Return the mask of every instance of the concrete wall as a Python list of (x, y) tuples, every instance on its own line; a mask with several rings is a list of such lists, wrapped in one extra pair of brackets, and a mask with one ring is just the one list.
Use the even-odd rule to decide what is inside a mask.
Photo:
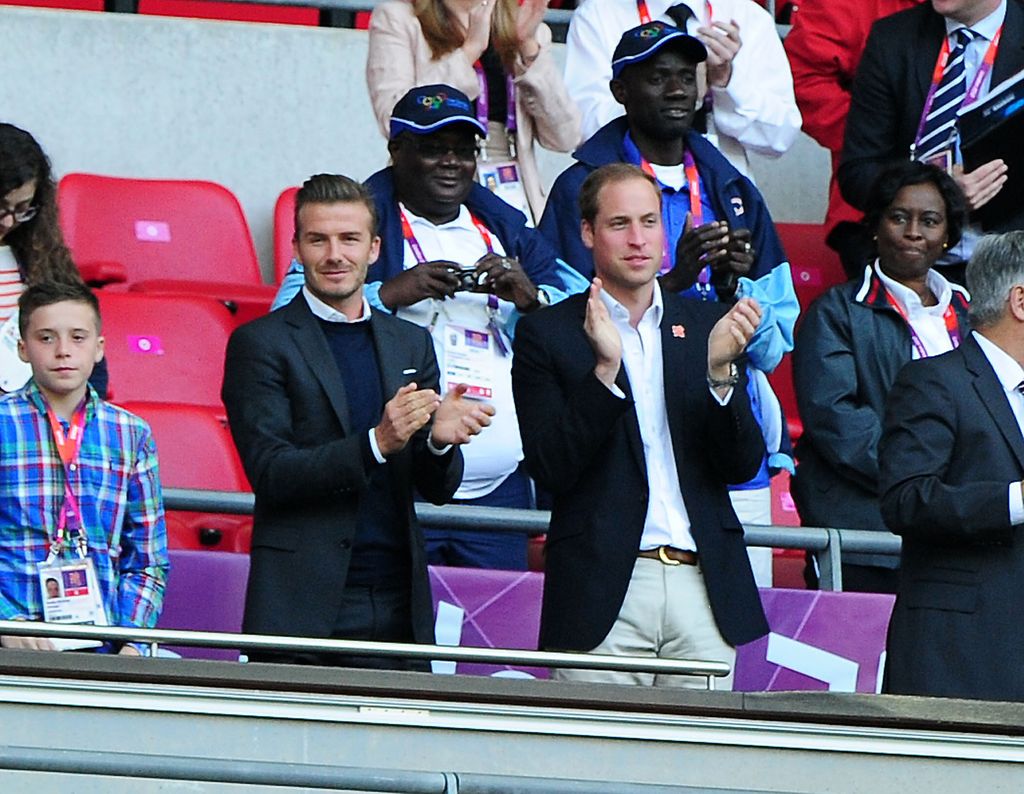
[[(0, 118), (33, 131), (50, 155), (58, 174), (81, 171), (132, 177), (209, 179), (224, 184), (240, 198), (252, 229), (265, 275), (272, 272), (272, 207), (281, 190), (316, 172), (335, 171), (363, 179), (385, 164), (386, 152), (371, 112), (363, 75), (368, 35), (363, 31), (174, 19), (116, 14), (83, 13), (0, 7), (0, 51), (5, 52), (8, 75), (0, 80)], [(823, 217), (828, 164), (826, 154), (805, 137), (782, 160), (755, 162), (756, 174), (777, 220), (817, 221)], [(549, 183), (568, 162), (566, 155), (543, 155), (542, 166)]]

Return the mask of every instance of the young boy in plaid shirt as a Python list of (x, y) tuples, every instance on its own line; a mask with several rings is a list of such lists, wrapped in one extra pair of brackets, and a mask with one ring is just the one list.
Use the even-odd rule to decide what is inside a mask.
[[(86, 286), (48, 283), (28, 287), (19, 300), (19, 357), (31, 365), (33, 376), (23, 388), (0, 398), (0, 619), (152, 628), (160, 614), (168, 566), (166, 532), (155, 445), (148, 425), (138, 417), (104, 401), (87, 382), (93, 368), (103, 357), (98, 300)], [(2, 647), (47, 650), (87, 647), (97, 643), (41, 638), (1, 636)], [(123, 654), (139, 654), (135, 646), (128, 644), (114, 649)]]

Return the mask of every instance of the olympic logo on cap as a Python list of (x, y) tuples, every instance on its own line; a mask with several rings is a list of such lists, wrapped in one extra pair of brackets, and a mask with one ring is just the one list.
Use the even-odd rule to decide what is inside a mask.
[(420, 104), (427, 110), (437, 110), (447, 101), (448, 97), (445, 92), (441, 92), (435, 95), (423, 95), (419, 97)]

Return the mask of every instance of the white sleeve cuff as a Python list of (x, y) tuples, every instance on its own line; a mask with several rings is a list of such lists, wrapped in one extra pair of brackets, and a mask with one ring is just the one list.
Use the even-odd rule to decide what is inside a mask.
[(374, 457), (379, 464), (384, 464), (387, 462), (380, 450), (375, 435), (374, 428), (369, 429), (369, 441), (371, 450)]
[(431, 453), (438, 456), (442, 456), (448, 453), (452, 447), (451, 443), (440, 448), (435, 445), (432, 435), (427, 438), (427, 447)]
[(715, 389), (709, 387), (710, 392), (719, 405), (724, 406), (728, 404), (732, 397), (734, 391), (734, 387), (730, 387), (724, 397), (719, 397)]
[(1008, 498), (1010, 523), (1012, 525), (1018, 525), (1024, 523), (1024, 497), (1020, 482), (1012, 482), (1009, 486)]

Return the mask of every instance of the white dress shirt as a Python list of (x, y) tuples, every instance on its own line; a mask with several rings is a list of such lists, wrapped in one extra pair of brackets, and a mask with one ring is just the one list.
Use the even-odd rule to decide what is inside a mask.
[[(715, 0), (711, 4), (696, 0), (686, 0), (695, 15), (688, 23), (688, 32), (694, 36), (697, 28), (709, 25), (708, 10), (710, 5), (715, 22), (735, 20), (739, 27), (742, 46), (734, 59), (731, 80), (725, 88), (712, 88), (713, 121), (719, 149), (741, 173), (750, 177), (747, 150), (774, 157), (780, 156), (792, 146), (800, 130), (802, 119), (796, 104), (790, 67), (771, 16), (752, 0)], [(615, 101), (609, 90), (612, 54), (624, 32), (641, 24), (635, 0), (585, 0), (572, 14), (567, 41), (565, 76), (566, 88), (581, 110), (583, 138), (587, 139), (605, 124), (624, 113), (623, 107)], [(652, 19), (674, 24), (665, 12), (677, 0), (646, 0)]]
[[(945, 323), (944, 315), (952, 299), (953, 287), (943, 276), (933, 269), (929, 270), (927, 276), (927, 286), (937, 298), (937, 304), (932, 306), (924, 306), (916, 292), (886, 275), (876, 261), (874, 268), (880, 280), (905, 313), (910, 326), (928, 357), (937, 355), (952, 350), (954, 346)], [(911, 343), (911, 359), (917, 359), (922, 357), (916, 345)], [(962, 288), (957, 287), (958, 291), (966, 293)]]
[(690, 531), (690, 521), (681, 490), (665, 404), (663, 361), (660, 324), (662, 319), (663, 305), (660, 286), (655, 285), (653, 302), (634, 329), (630, 324), (629, 311), (605, 291), (600, 294), (622, 339), (622, 362), (629, 380), (643, 444), (648, 483), (649, 498), (640, 547), (641, 551), (666, 545), (685, 550), (696, 551), (696, 543)]
[[(1002, 387), (1022, 433), (1024, 435), (1024, 397), (1017, 388), (1024, 381), (1024, 370), (1018, 362), (1001, 348), (982, 334), (973, 332), (975, 338), (992, 367)], [(1020, 482), (1011, 482), (1008, 489), (1009, 514), (1011, 524), (1015, 525), (1024, 523), (1024, 499)]]

